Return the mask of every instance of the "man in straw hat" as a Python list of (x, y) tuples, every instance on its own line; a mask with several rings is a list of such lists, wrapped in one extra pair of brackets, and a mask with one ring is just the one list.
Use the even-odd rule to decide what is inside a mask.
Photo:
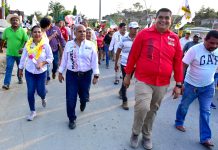
[[(10, 85), (12, 72), (13, 70), (14, 63), (16, 60), (17, 67), (19, 64), (22, 52), (22, 48), (23, 48), (28, 38), (27, 34), (20, 25), (21, 21), (20, 16), (19, 16), (16, 14), (9, 14), (6, 19), (11, 25), (11, 27), (6, 28), (3, 33), (2, 39), (7, 42), (6, 59), (6, 71), (4, 80), (4, 84), (2, 87), (3, 89), (8, 90)], [(19, 84), (22, 84), (22, 79), (17, 75)], [(1, 49), (3, 45), (2, 43), (1, 47)]]

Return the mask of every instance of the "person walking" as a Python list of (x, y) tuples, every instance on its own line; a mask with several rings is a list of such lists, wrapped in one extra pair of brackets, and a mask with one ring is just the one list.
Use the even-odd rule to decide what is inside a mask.
[(96, 48), (92, 41), (86, 40), (86, 28), (82, 25), (77, 25), (75, 28), (75, 34), (76, 38), (74, 40), (67, 42), (63, 55), (60, 67), (59, 68), (59, 75), (58, 77), (61, 84), (64, 79), (63, 75), (63, 71), (67, 69), (66, 74), (66, 95), (67, 111), (67, 115), (69, 119), (69, 128), (73, 130), (76, 126), (76, 116), (75, 111), (77, 99), (77, 95), (79, 95), (80, 101), (80, 111), (84, 111), (86, 107), (86, 102), (90, 101), (89, 100), (89, 92), (91, 84), (92, 75), (94, 72), (94, 76), (92, 82), (94, 84), (96, 84), (98, 80), (99, 76), (98, 57), (97, 53)]
[[(123, 37), (121, 40), (116, 53), (115, 66), (115, 71), (116, 73), (119, 69), (118, 62), (121, 54), (120, 66), (122, 74), (122, 75), (123, 80), (126, 74), (125, 71), (125, 69), (127, 62), (128, 56), (130, 52), (132, 45), (133, 42), (138, 31), (139, 27), (138, 23), (136, 22), (130, 22), (129, 26), (129, 33), (128, 35)], [(128, 101), (126, 93), (126, 88), (123, 83), (122, 83), (121, 87), (119, 91), (119, 97), (123, 100), (122, 104), (122, 108), (125, 110), (129, 110), (128, 103)]]
[(183, 78), (183, 74), (182, 57), (183, 55), (178, 36), (169, 29), (171, 25), (172, 17), (172, 12), (167, 8), (163, 8), (157, 11), (156, 18), (156, 23), (149, 28), (144, 29), (138, 33), (133, 43), (128, 59), (126, 67), (126, 75), (124, 79), (124, 85), (128, 88), (130, 84), (131, 74), (135, 69), (135, 76), (136, 80), (135, 85), (135, 97), (134, 116), (134, 120), (132, 128), (132, 134), (130, 140), (131, 147), (136, 148), (138, 145), (140, 132), (142, 132), (143, 137), (142, 140), (142, 144), (145, 149), (152, 149), (152, 128), (156, 114), (160, 106), (168, 86), (170, 82), (172, 71), (174, 71), (174, 76), (176, 84), (173, 90), (173, 98), (177, 98), (181, 94), (181, 90)]
[(200, 35), (201, 34), (198, 33), (194, 34), (193, 39), (192, 41), (186, 43), (183, 49), (183, 50), (184, 55), (191, 47), (199, 43)]
[(187, 73), (185, 77), (184, 84), (184, 93), (181, 101), (178, 107), (176, 114), (175, 127), (180, 131), (185, 132), (186, 130), (184, 126), (185, 117), (186, 117), (190, 104), (197, 98), (199, 102), (200, 112), (200, 118), (199, 122), (200, 126), (200, 143), (206, 147), (210, 147), (214, 146), (211, 140), (212, 135), (209, 123), (210, 117), (210, 106), (214, 96), (215, 91), (214, 80), (214, 75), (218, 66), (218, 31), (212, 29), (206, 36), (203, 43), (198, 44), (190, 48), (184, 56), (183, 61), (185, 68), (189, 67), (188, 68)]
[(46, 94), (46, 90), (45, 86), (46, 76), (47, 64), (52, 63), (53, 59), (53, 56), (51, 48), (49, 44), (43, 37), (42, 31), (40, 26), (37, 25), (32, 28), (31, 32), (32, 38), (29, 39), (25, 47), (20, 61), (19, 68), (19, 77), (22, 78), (23, 76), (23, 71), (26, 61), (25, 75), (27, 87), (27, 94), (30, 111), (31, 111), (27, 118), (28, 121), (32, 121), (36, 116), (35, 105), (35, 91), (37, 91), (37, 93), (40, 97), (42, 101), (42, 106), (46, 108), (46, 98), (45, 100)]
[[(120, 23), (119, 26), (119, 30), (114, 33), (111, 40), (109, 48), (110, 49), (108, 50), (113, 52), (112, 60), (115, 60), (117, 49), (119, 45), (119, 41), (120, 42), (122, 37), (126, 35), (127, 35), (126, 28), (126, 24), (124, 23)], [(119, 84), (119, 72), (116, 72), (115, 70), (115, 78), (114, 83), (115, 85)]]
[(191, 33), (192, 32), (188, 30), (185, 32), (185, 36), (180, 39), (180, 43), (182, 48), (183, 49), (186, 44), (187, 43), (191, 41), (192, 41), (191, 36), (190, 38)]
[[(10, 87), (12, 73), (14, 65), (14, 62), (16, 62), (17, 66), (19, 65), (21, 56), (23, 50), (22, 50), (25, 44), (28, 39), (28, 35), (27, 34), (22, 27), (20, 27), (21, 22), (20, 18), (21, 17), (16, 14), (9, 14), (6, 19), (10, 24), (11, 22), (11, 27), (6, 28), (3, 33), (2, 40), (6, 41), (7, 42), (6, 57), (6, 71), (4, 79), (4, 83), (2, 87), (3, 89), (8, 90)], [(22, 78), (20, 78), (17, 70), (18, 83), (21, 84), (23, 83)], [(1, 49), (3, 48), (4, 42), (2, 42)]]
[(109, 59), (110, 61), (109, 52), (109, 47), (112, 37), (114, 33), (114, 29), (109, 29), (109, 30), (105, 37), (104, 38), (104, 48), (103, 48), (105, 53), (106, 61), (106, 68), (109, 69)]
[[(50, 46), (52, 49), (54, 60), (53, 60), (52, 77), (54, 80), (56, 77), (56, 73), (58, 69), (58, 64), (59, 60), (62, 55), (62, 50), (65, 46), (66, 43), (59, 28), (59, 27), (56, 26), (52, 24), (52, 17), (48, 16), (49, 17), (45, 17), (40, 20), (40, 25), (46, 32), (47, 38), (48, 36)], [(48, 66), (47, 75), (47, 79), (46, 83), (47, 85), (50, 80), (50, 73), (49, 64)]]

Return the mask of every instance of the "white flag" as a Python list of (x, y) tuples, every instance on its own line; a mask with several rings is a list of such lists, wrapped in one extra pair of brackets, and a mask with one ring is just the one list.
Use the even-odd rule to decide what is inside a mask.
[(179, 29), (189, 22), (190, 23), (191, 23), (193, 18), (195, 17), (195, 13), (191, 11), (190, 7), (188, 3), (188, 0), (184, 0), (184, 1), (181, 8), (180, 7), (180, 11), (182, 14), (183, 15), (181, 20), (176, 24), (175, 29)]
[(32, 26), (31, 24), (32, 27), (40, 23), (38, 21), (35, 14), (32, 19)]

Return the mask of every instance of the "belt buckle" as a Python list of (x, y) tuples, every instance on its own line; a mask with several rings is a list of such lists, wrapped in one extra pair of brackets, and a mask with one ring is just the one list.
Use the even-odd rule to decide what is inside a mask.
[(84, 74), (84, 72), (79, 71), (78, 74), (78, 76), (83, 76)]

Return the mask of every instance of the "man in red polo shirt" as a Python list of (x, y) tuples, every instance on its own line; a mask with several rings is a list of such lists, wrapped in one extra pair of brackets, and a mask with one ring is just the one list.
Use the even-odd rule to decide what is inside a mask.
[(138, 33), (133, 43), (132, 48), (129, 55), (127, 64), (126, 69), (126, 75), (124, 80), (124, 84), (127, 88), (130, 84), (131, 74), (135, 68), (135, 76), (136, 80), (135, 87), (135, 96), (134, 117), (134, 121), (132, 129), (132, 135), (130, 141), (132, 147), (134, 148), (138, 147), (139, 135), (142, 130), (143, 137), (142, 140), (142, 144), (145, 149), (152, 149), (152, 140), (151, 142), (152, 127), (156, 114), (156, 113), (160, 106), (162, 100), (167, 90), (168, 85), (170, 84), (170, 79), (173, 70), (176, 83), (176, 85), (173, 91), (174, 98), (176, 98), (181, 94), (181, 90), (183, 78), (183, 72), (182, 57), (183, 55), (178, 36), (169, 30), (171, 23), (172, 12), (166, 8), (162, 8), (157, 12), (156, 19), (156, 23), (152, 27), (145, 29)]

